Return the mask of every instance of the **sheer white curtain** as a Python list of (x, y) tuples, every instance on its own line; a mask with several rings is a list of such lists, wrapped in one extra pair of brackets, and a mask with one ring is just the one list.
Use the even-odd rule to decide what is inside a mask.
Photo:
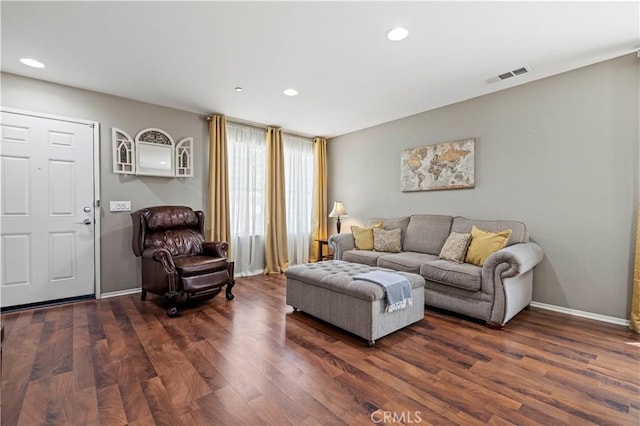
[(232, 259), (235, 263), (235, 271), (236, 275), (244, 276), (262, 273), (265, 265), (264, 254), (264, 220), (265, 186), (266, 147), (265, 130), (228, 122), (227, 130), (230, 218), (232, 253)]
[(313, 140), (306, 138), (285, 134), (283, 138), (286, 197), (286, 213), (288, 246), (289, 266), (301, 263), (307, 263), (309, 259), (309, 245), (311, 230), (311, 215), (313, 195)]

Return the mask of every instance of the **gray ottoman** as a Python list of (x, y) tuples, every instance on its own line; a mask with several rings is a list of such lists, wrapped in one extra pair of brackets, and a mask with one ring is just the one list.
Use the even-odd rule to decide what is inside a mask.
[[(286, 303), (295, 309), (300, 310), (366, 339), (371, 346), (379, 338), (418, 321), (424, 318), (424, 291), (425, 281), (420, 275), (336, 260), (291, 266), (286, 271)], [(385, 312), (385, 291), (381, 286), (365, 281), (352, 279), (354, 275), (375, 270), (383, 270), (399, 273), (408, 279), (412, 287), (413, 305), (390, 313)]]

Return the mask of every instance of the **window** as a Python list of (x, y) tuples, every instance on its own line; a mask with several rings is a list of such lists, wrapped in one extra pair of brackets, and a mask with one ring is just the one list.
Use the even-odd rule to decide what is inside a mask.
[(311, 217), (313, 193), (313, 140), (306, 138), (284, 134), (283, 139), (285, 175), (286, 207), (288, 250), (289, 264), (293, 265), (301, 263), (307, 263), (309, 259), (309, 252), (311, 228)]
[(264, 216), (265, 194), (266, 143), (264, 130), (232, 123), (227, 123), (227, 141), (229, 184), (230, 221), (231, 233), (232, 259), (235, 263), (235, 273), (242, 276), (262, 273), (265, 265), (264, 256)]
[[(236, 275), (244, 276), (262, 273), (265, 266), (264, 249), (265, 237), (266, 133), (263, 129), (227, 122), (227, 137), (231, 246), (231, 257), (235, 264)], [(308, 262), (311, 230), (311, 215), (313, 191), (313, 140), (284, 133), (283, 139), (285, 178), (287, 234), (289, 265)]]

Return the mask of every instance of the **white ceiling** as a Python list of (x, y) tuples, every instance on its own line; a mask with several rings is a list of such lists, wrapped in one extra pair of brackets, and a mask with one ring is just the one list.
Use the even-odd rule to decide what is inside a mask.
[[(639, 1), (613, 2), (294, 2), (1, 2), (1, 55), (2, 71), (200, 113), (218, 113), (252, 122), (282, 126), (286, 130), (309, 135), (336, 136), (634, 52), (640, 48)], [(525, 65), (532, 67), (532, 73), (489, 85), (484, 80)], [(396, 25), (409, 28), (410, 36), (402, 42), (389, 42), (384, 34)], [(21, 57), (35, 57), (47, 66), (43, 69), (32, 69), (19, 63)], [(292, 86), (301, 93), (296, 97), (285, 97), (281, 91)], [(236, 86), (242, 86), (243, 92), (233, 91)]]

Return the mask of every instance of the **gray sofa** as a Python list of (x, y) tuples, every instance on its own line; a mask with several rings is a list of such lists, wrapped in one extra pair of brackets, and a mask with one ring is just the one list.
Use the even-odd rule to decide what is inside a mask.
[[(425, 304), (434, 307), (480, 319), (490, 328), (500, 328), (530, 303), (532, 296), (533, 268), (543, 259), (543, 252), (540, 246), (530, 241), (527, 229), (523, 223), (515, 221), (484, 221), (450, 216), (425, 214), (389, 219), (371, 219), (369, 223), (382, 221), (385, 229), (401, 228), (402, 252), (390, 253), (356, 249), (353, 235), (349, 233), (331, 235), (328, 244), (333, 249), (334, 259), (420, 274), (425, 278)], [(467, 263), (460, 264), (439, 258), (439, 254), (450, 232), (470, 233), (473, 225), (490, 232), (500, 232), (508, 229), (512, 230), (506, 247), (490, 255), (482, 267)]]

